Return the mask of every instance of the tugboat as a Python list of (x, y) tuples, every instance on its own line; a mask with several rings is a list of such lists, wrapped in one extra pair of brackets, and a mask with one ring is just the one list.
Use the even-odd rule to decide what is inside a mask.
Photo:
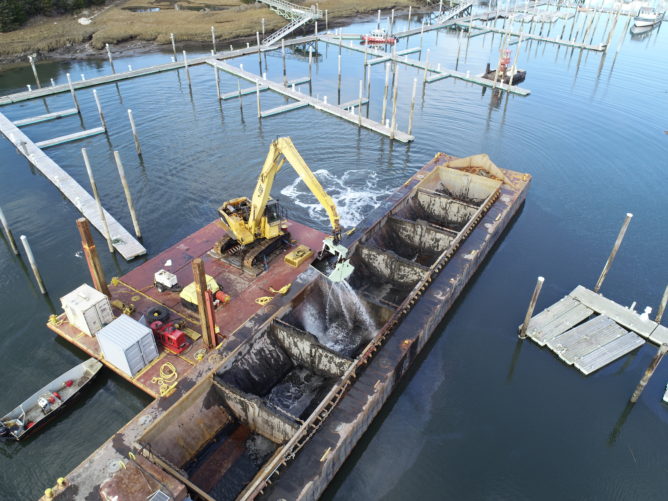
[(398, 40), (398, 38), (387, 34), (385, 30), (380, 28), (372, 31), (368, 34), (362, 35), (362, 43), (369, 44), (395, 44)]
[(485, 72), (482, 76), (482, 78), (506, 84), (515, 85), (525, 80), (526, 76), (526, 70), (516, 70), (512, 73), (512, 68), (510, 64), (511, 59), (510, 55), (511, 53), (510, 49), (501, 50), (501, 53), (497, 69), (491, 69), (489, 62), (487, 64)]

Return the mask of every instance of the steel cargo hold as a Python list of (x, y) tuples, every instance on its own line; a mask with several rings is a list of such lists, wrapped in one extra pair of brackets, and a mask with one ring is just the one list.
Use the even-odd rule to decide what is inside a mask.
[(119, 369), (133, 377), (158, 356), (158, 352), (153, 332), (150, 328), (126, 315), (122, 315), (97, 333), (97, 338), (105, 359)]
[(94, 336), (102, 328), (114, 320), (114, 318), (109, 298), (105, 295), (87, 284), (84, 284), (61, 298), (61, 303), (70, 324), (71, 324), (90, 336)]

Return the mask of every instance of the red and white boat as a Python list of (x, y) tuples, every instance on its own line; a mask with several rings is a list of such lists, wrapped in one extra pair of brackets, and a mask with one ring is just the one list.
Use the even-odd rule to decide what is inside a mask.
[(381, 44), (395, 44), (398, 40), (398, 38), (391, 35), (388, 35), (384, 29), (376, 29), (367, 34), (361, 36), (363, 43), (372, 44), (372, 43)]

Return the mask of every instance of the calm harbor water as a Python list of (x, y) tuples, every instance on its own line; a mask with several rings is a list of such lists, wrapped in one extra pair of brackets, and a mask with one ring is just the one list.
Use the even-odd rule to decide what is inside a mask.
[[(662, 363), (635, 408), (626, 410), (626, 402), (656, 349), (650, 344), (587, 378), (530, 342), (518, 345), (517, 332), (537, 275), (547, 277), (538, 307), (549, 305), (580, 283), (592, 287), (627, 211), (635, 214), (623, 245), (601, 292), (621, 303), (656, 306), (668, 278), (665, 251), (668, 244), (667, 205), (668, 125), (668, 30), (663, 26), (641, 39), (632, 39), (621, 17), (607, 55), (536, 43), (523, 44), (518, 65), (527, 72), (528, 97), (497, 96), (474, 85), (448, 79), (418, 88), (412, 145), (392, 144), (385, 138), (309, 108), (258, 121), (254, 95), (243, 99), (243, 112), (235, 100), (217, 103), (211, 67), (191, 67), (192, 91), (182, 70), (98, 87), (110, 133), (48, 150), (49, 155), (84, 186), (89, 186), (79, 148), (87, 147), (105, 207), (128, 228), (132, 228), (113, 160), (113, 150), (121, 151), (150, 257), (212, 220), (220, 200), (251, 193), (271, 139), (288, 134), (340, 207), (344, 224), (351, 228), (378, 202), (439, 151), (461, 156), (485, 152), (500, 166), (531, 173), (534, 179), (525, 207), (436, 333), (416, 366), (371, 427), (325, 494), (325, 499), (664, 499), (668, 490), (668, 407), (659, 401), (668, 378), (668, 363)], [(4, 239), (0, 244), (0, 315), (3, 333), (0, 337), (0, 410), (8, 411), (29, 394), (86, 357), (45, 328), (48, 315), (60, 311), (59, 298), (88, 279), (74, 222), (79, 213), (3, 139), (0, 143), (1, 168), (0, 203), (15, 233), (28, 235), (50, 295), (42, 298), (24, 262), (12, 255)], [(0, 499), (32, 499), (72, 469), (151, 400), (108, 370), (81, 399), (41, 433), (23, 443), (0, 443)], [(458, 39), (457, 32), (428, 32), (423, 39), (432, 63), (477, 74), (498, 57), (499, 35)], [(277, 177), (274, 192), (297, 220), (327, 228), (327, 218), (289, 168)], [(26, 132), (35, 142), (99, 125), (91, 89), (78, 92), (83, 115), (28, 127)], [(106, 60), (40, 63), (41, 81), (64, 82), (69, 71), (75, 79), (110, 73)], [(336, 101), (337, 47), (319, 44), (312, 93)], [(68, 94), (3, 107), (0, 111), (14, 120), (71, 107)], [(364, 54), (344, 50), (342, 102), (356, 99)], [(422, 78), (422, 71), (399, 67), (399, 129), (406, 130), (413, 77)], [(16, 92), (32, 81), (30, 67), (0, 71), (0, 94)], [(121, 275), (141, 263), (109, 255), (100, 234), (94, 233), (108, 277)], [(117, 57), (116, 68), (141, 67), (169, 61), (169, 53)], [(376, 64), (372, 72), (371, 118), (380, 119), (384, 67)], [(133, 109), (144, 153), (143, 162), (136, 158), (126, 109)], [(289, 53), (288, 79), (307, 75), (307, 58)], [(281, 56), (271, 52), (266, 58), (269, 78), (282, 80)], [(264, 92), (263, 110), (284, 104), (283, 97)], [(345, 32), (362, 33), (375, 26), (375, 20), (346, 26)], [(251, 71), (259, 71), (256, 55), (234, 61)], [(237, 90), (236, 79), (221, 73), (223, 92)], [(418, 36), (400, 42), (399, 49), (419, 45)], [(604, 16), (594, 42), (603, 39)], [(551, 34), (562, 32), (558, 21)]]

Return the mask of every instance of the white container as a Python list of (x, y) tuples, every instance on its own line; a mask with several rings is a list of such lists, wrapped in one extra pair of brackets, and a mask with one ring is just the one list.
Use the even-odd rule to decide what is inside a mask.
[(158, 356), (158, 351), (152, 330), (148, 327), (126, 315), (122, 315), (97, 333), (97, 338), (104, 357), (110, 363), (130, 376), (133, 377)]
[(76, 327), (88, 335), (93, 336), (106, 325), (112, 322), (114, 318), (110, 302), (108, 297), (87, 284), (84, 284), (61, 298), (61, 303), (70, 324)]

